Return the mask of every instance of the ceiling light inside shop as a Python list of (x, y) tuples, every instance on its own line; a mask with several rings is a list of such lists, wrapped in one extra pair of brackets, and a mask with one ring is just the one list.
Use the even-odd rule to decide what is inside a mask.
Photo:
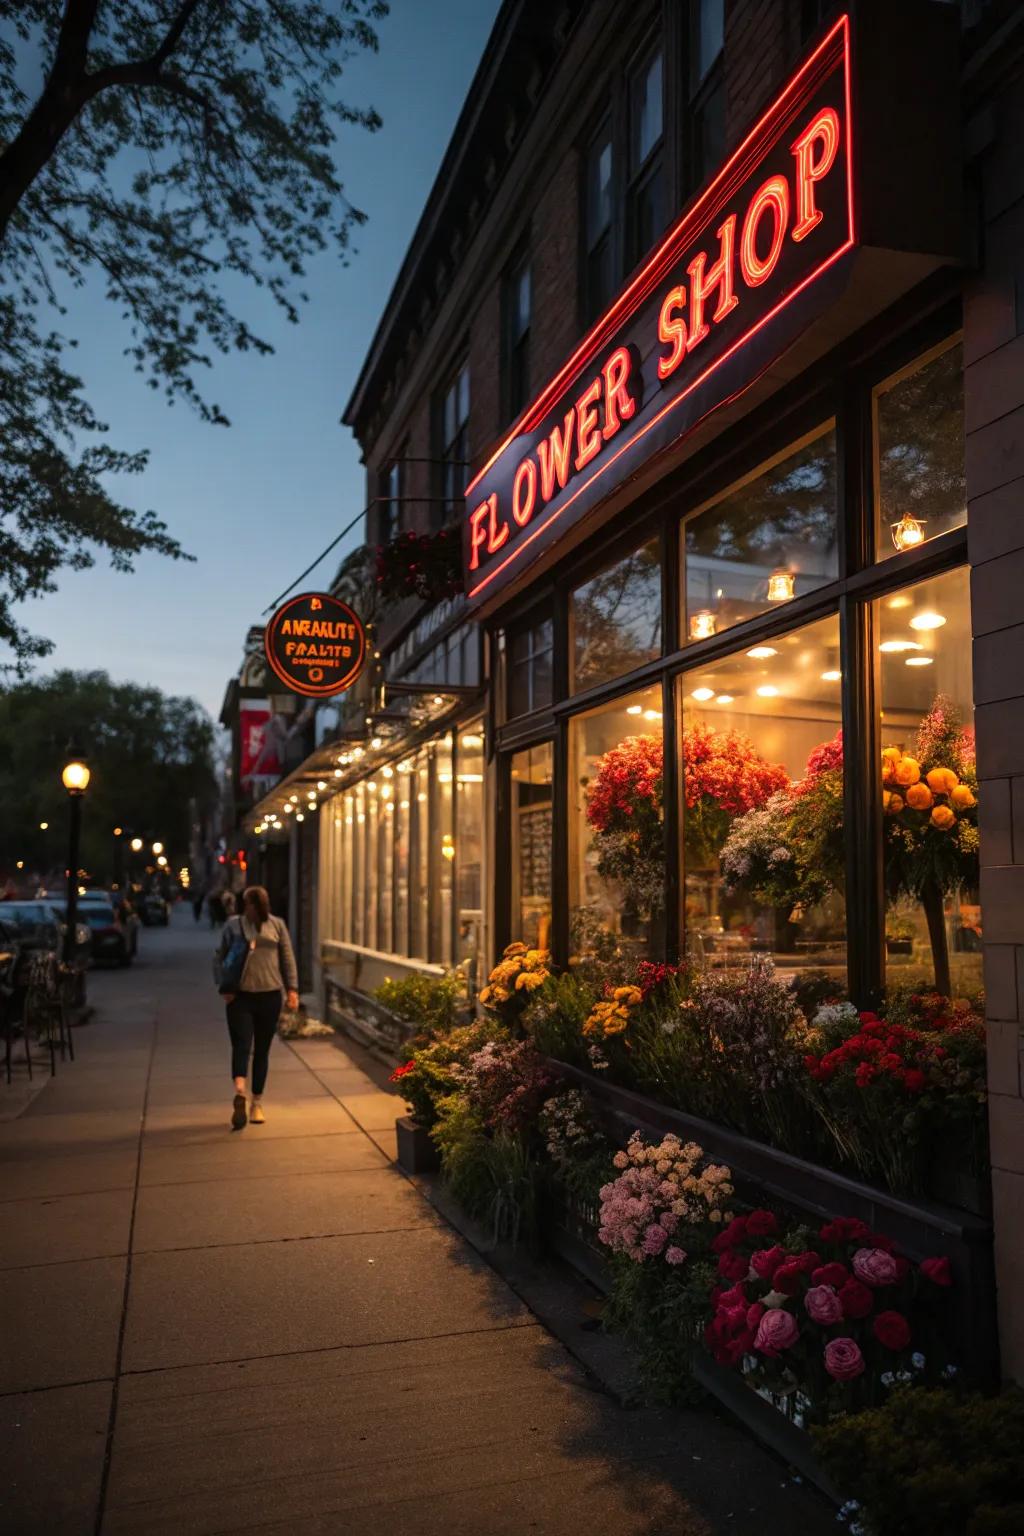
[(370, 745), (372, 749), (377, 750), (383, 745), (381, 736), (374, 736), (371, 740)]
[(751, 649), (746, 653), (748, 658), (758, 660), (767, 659), (776, 656), (778, 653), (776, 648), (766, 645), (760, 645)]
[(689, 634), (691, 639), (698, 640), (709, 638), (716, 634), (716, 619), (714, 613), (709, 610), (703, 610), (692, 615), (689, 620)]
[(400, 808), (406, 811), (409, 807), (409, 803), (410, 803), (408, 799), (405, 799), (400, 802)]
[(303, 822), (305, 818), (302, 812), (297, 813), (295, 818), (297, 822)]
[(880, 644), (879, 650), (884, 653), (903, 653), (909, 651), (918, 651), (923, 648), (920, 643), (907, 640), (896, 639), (884, 641)]
[(791, 600), (795, 594), (795, 576), (791, 572), (780, 570), (775, 572), (769, 577), (767, 591), (767, 600), (771, 602), (778, 602)]
[(928, 631), (938, 629), (947, 623), (945, 616), (933, 611), (927, 611), (916, 615), (910, 621), (910, 627), (917, 631)]
[(933, 665), (933, 658), (928, 656), (915, 656), (906, 658), (905, 665), (912, 667), (921, 667)]
[(443, 696), (437, 694), (433, 696), (433, 703), (438, 706), (444, 703)]
[(692, 697), (696, 700), (702, 702), (708, 701), (714, 697), (714, 689), (702, 686), (692, 691)]
[(385, 778), (389, 779), (394, 776), (394, 769), (389, 765), (382, 768), (382, 773)]
[(285, 814), (290, 814), (294, 811), (294, 807), (290, 802), (285, 804), (284, 808)]
[(643, 714), (643, 705), (635, 704), (627, 707), (626, 713), (631, 716), (637, 716)]
[(727, 694), (721, 694), (716, 697), (715, 702), (720, 705), (728, 705), (734, 702), (734, 696)]
[(334, 777), (339, 778), (343, 777), (343, 769), (339, 767), (334, 770)]
[(483, 744), (483, 740), (482, 736), (476, 733), (467, 733), (462, 736), (462, 745), (467, 748), (480, 748)]
[(326, 781), (320, 780), (317, 783), (317, 790), (320, 792), (324, 791), (327, 787)]
[(368, 781), (366, 787), (369, 792), (376, 792), (377, 788), (377, 784), (376, 781)]
[(649, 708), (644, 710), (643, 715), (644, 719), (649, 721), (662, 720), (662, 711), (655, 709)]
[(759, 697), (766, 698), (772, 698), (777, 696), (779, 691), (774, 685), (762, 685), (757, 688), (756, 692)]
[(924, 541), (924, 523), (907, 512), (896, 522), (891, 525), (891, 532), (894, 545), (897, 550), (901, 552), (919, 545)]
[(383, 799), (389, 800), (393, 792), (392, 788), (389, 784), (383, 784), (380, 792)]
[(839, 670), (834, 669), (825, 671), (821, 675), (821, 680), (829, 682), (836, 682), (841, 680), (842, 674)]
[(905, 594), (897, 594), (889, 600), (887, 605), (890, 609), (895, 610), (903, 609), (911, 605), (911, 598)]

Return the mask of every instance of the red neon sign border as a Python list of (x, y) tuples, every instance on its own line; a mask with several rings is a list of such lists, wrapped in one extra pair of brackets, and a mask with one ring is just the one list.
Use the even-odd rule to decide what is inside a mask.
[[(354, 682), (363, 668), (366, 654), (366, 635), (364, 625), (352, 608), (342, 600), (321, 592), (308, 592), (297, 595), (286, 602), (272, 615), (264, 630), (264, 654), (272, 670), (281, 682), (291, 691), (308, 698), (324, 698), (347, 690)], [(358, 658), (340, 685), (336, 683), (325, 685), (299, 684), (288, 675), (273, 652), (272, 640), (276, 639), (278, 623), (296, 604), (314, 597), (321, 598), (325, 596), (345, 609), (354, 622), (359, 634), (359, 649)]]
[[(575, 351), (542, 392), (523, 413), (502, 442), (465, 488), (463, 495), (467, 498), (518, 435), (524, 423), (541, 419), (552, 402), (562, 392), (565, 382), (574, 377), (600, 346), (611, 321), (645, 281), (649, 279), (667, 251), (679, 238), (684, 227), (692, 222), (763, 127), (813, 68), (821, 54), (828, 50), (838, 33), (843, 32), (843, 59), (846, 82), (847, 123), (850, 124), (850, 16), (844, 12), (822, 41), (767, 109), (696, 201), (666, 235), (643, 268), (586, 335)], [(852, 148), (848, 141), (848, 195), (852, 231), (853, 223)]]
[[(844, 243), (784, 295), (770, 311), (745, 332), (678, 395), (673, 397), (658, 413), (590, 475), (555, 512), (515, 546), (505, 559), (489, 571), (467, 594), (468, 599), (475, 597), (535, 539), (555, 522), (591, 484), (637, 443), (672, 410), (690, 395), (704, 380), (743, 346), (797, 296), (851, 249), (856, 243), (852, 143), (852, 94), (848, 35), (844, 58), (844, 86), (847, 121), (847, 184), (848, 234)], [(843, 26), (848, 18), (843, 16), (837, 26)]]

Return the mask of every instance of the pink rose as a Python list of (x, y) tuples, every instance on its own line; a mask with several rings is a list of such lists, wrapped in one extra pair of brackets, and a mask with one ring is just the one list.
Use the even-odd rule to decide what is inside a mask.
[(853, 1256), (852, 1265), (855, 1276), (864, 1283), (874, 1287), (886, 1286), (895, 1283), (898, 1278), (898, 1267), (892, 1255), (884, 1250), (877, 1248), (860, 1248)]
[(798, 1341), (799, 1331), (795, 1318), (786, 1310), (780, 1308), (767, 1311), (759, 1321), (754, 1341), (754, 1347), (769, 1356), (775, 1357), (783, 1350), (791, 1347)]
[(865, 1365), (862, 1353), (855, 1340), (845, 1337), (832, 1339), (826, 1346), (824, 1352), (824, 1363), (829, 1374), (837, 1381), (852, 1380), (864, 1372)]
[(805, 1295), (804, 1302), (808, 1314), (815, 1323), (826, 1326), (839, 1322), (843, 1315), (843, 1309), (835, 1290), (830, 1285), (819, 1285), (809, 1288)]

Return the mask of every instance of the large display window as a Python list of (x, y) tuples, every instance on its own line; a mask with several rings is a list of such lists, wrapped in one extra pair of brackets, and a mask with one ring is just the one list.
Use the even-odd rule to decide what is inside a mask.
[(662, 578), (659, 540), (652, 540), (575, 589), (571, 597), (570, 616), (571, 633), (570, 644), (572, 691), (578, 692), (612, 680), (661, 655), (662, 615)]
[(966, 523), (966, 483), (964, 458), (963, 343), (957, 338), (943, 342), (887, 379), (873, 391), (872, 404), (877, 551), (879, 559), (890, 559)]
[(552, 898), (553, 776), (553, 748), (550, 741), (513, 754), (509, 765), (511, 812), (511, 910), (516, 934), (532, 948), (549, 948), (551, 943)]

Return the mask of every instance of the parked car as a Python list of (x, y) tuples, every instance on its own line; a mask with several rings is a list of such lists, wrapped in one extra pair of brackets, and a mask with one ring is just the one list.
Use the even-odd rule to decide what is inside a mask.
[(163, 897), (156, 893), (150, 893), (142, 897), (140, 904), (140, 914), (142, 922), (147, 926), (167, 926), (169, 922), (169, 904)]
[(118, 892), (108, 892), (98, 889), (90, 889), (78, 898), (79, 909), (84, 916), (92, 906), (105, 908), (112, 907), (115, 913), (125, 930), (130, 956), (134, 959), (138, 948), (138, 934), (141, 924), (132, 901)]
[(112, 904), (92, 901), (85, 903), (81, 909), (81, 914), (90, 929), (92, 938), (92, 953), (94, 961), (113, 960), (122, 966), (130, 966), (134, 957), (134, 931), (123, 922)]
[[(0, 920), (16, 938), (20, 951), (16, 977), (19, 986), (24, 986), (31, 954), (37, 951), (48, 951), (62, 955), (67, 931), (64, 912), (48, 900), (12, 901), (0, 903)], [(85, 974), (92, 948), (92, 934), (87, 922), (79, 921), (76, 925), (76, 971), (72, 995), (72, 1006), (84, 1006), (86, 995)]]

